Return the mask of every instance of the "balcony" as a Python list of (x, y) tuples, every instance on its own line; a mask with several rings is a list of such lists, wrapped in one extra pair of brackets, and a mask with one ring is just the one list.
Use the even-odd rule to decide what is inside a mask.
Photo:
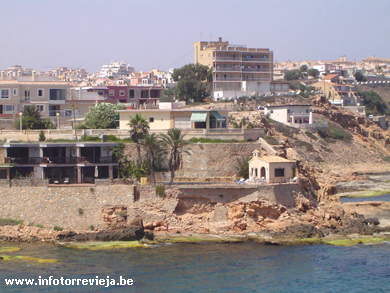
[(107, 156), (105, 157), (77, 157), (77, 163), (80, 164), (100, 164), (113, 163), (117, 163), (117, 159), (115, 157)]
[(213, 69), (213, 72), (227, 72), (231, 71), (236, 72), (238, 71), (239, 72), (241, 71), (241, 67), (217, 67)]
[(242, 71), (247, 72), (270, 72), (272, 71), (268, 68), (243, 68)]
[(236, 77), (217, 77), (213, 80), (216, 81), (228, 81), (226, 82), (231, 81), (241, 81), (242, 79), (242, 78), (238, 76)]
[(248, 58), (244, 56), (242, 58), (242, 62), (272, 62), (270, 58)]
[(66, 165), (87, 164), (102, 164), (117, 163), (117, 159), (113, 157), (109, 156), (102, 157), (8, 157), (4, 158), (4, 164), (23, 165)]
[(247, 77), (242, 79), (244, 81), (248, 81), (263, 82), (270, 82), (271, 80), (271, 78), (250, 78)]
[(23, 165), (27, 165), (40, 164), (41, 162), (41, 158), (39, 157), (16, 157), (18, 158), (12, 157), (5, 157), (4, 159), (4, 163), (6, 164)]

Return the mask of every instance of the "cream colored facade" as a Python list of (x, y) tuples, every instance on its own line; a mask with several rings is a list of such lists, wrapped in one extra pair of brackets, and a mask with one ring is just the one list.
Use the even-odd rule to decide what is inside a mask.
[(318, 90), (321, 90), (323, 94), (327, 97), (330, 103), (335, 105), (344, 106), (348, 105), (351, 106), (356, 106), (361, 104), (361, 99), (358, 95), (356, 88), (352, 85), (331, 82), (328, 81), (321, 80), (317, 82), (310, 85), (314, 87)]
[(214, 100), (239, 97), (240, 96), (250, 96), (254, 94), (270, 92), (270, 83), (273, 77), (273, 52), (268, 49), (254, 48), (248, 48), (244, 45), (231, 45), (228, 41), (223, 42), (221, 37), (215, 42), (194, 42), (194, 64), (198, 63), (213, 68), (213, 96)]
[(260, 157), (260, 151), (256, 150), (253, 152), (253, 156), (249, 162), (249, 177), (256, 179), (262, 179), (268, 183), (283, 183), (288, 182), (294, 178), (292, 177), (296, 177), (296, 165), (295, 161), (288, 160), (281, 157), (273, 156), (266, 156)]
[(132, 118), (139, 114), (149, 123), (150, 130), (155, 131), (164, 131), (170, 128), (191, 129), (227, 129), (228, 125), (228, 110), (199, 110), (177, 109), (151, 109), (149, 110), (119, 110), (119, 125), (120, 129), (130, 129), (128, 124)]

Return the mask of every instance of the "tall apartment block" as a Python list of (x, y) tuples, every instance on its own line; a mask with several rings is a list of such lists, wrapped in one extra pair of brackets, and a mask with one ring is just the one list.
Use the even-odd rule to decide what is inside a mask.
[(207, 41), (194, 42), (194, 63), (205, 65), (213, 68), (213, 97), (215, 101), (224, 98), (233, 98), (241, 96), (249, 96), (256, 94), (269, 93), (273, 74), (273, 52), (268, 49), (258, 48), (248, 48), (244, 45), (232, 45), (227, 41), (223, 41), (220, 37), (217, 42)]

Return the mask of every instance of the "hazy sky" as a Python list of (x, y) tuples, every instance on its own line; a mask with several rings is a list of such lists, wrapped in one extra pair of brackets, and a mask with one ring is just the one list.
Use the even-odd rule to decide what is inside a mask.
[(345, 54), (348, 60), (360, 60), (373, 55), (390, 59), (390, 0), (268, 0), (117, 0), (0, 0), (0, 70), (15, 65), (46, 71), (55, 67), (64, 66), (74, 68), (83, 67), (89, 72), (99, 71), (102, 65), (115, 61), (126, 61), (138, 71), (156, 68), (163, 70), (174, 68), (193, 62), (193, 43), (202, 37), (202, 41), (215, 40), (220, 37), (232, 44), (240, 44), (258, 48), (270, 48), (274, 53), (274, 61), (316, 59), (334, 60)]

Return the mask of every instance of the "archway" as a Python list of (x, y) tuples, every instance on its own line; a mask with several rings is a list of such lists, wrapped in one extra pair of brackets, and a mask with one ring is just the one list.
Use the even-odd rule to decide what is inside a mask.
[(260, 177), (266, 179), (266, 171), (265, 167), (262, 167), (260, 171)]

